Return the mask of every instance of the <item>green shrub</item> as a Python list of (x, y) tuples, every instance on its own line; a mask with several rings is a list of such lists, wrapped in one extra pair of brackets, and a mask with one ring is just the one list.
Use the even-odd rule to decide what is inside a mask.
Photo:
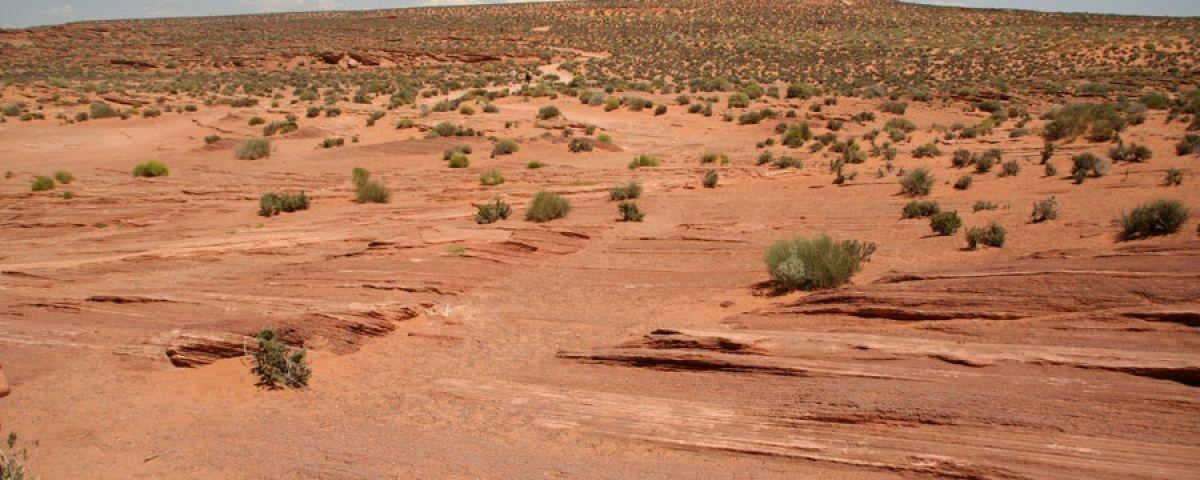
[(998, 209), (998, 205), (993, 202), (985, 200), (977, 200), (973, 206), (973, 212), (996, 210)]
[(256, 116), (252, 117), (248, 120), (248, 125), (253, 126), (255, 126), (265, 124), (266, 120), (261, 117)]
[(954, 235), (961, 227), (962, 222), (957, 212), (951, 211), (937, 213), (931, 216), (930, 221), (930, 228), (935, 232), (942, 236)]
[(391, 193), (389, 189), (381, 183), (374, 180), (370, 180), (370, 174), (365, 169), (355, 168), (353, 180), (355, 182), (356, 202), (361, 203), (389, 203), (391, 198)]
[(719, 173), (715, 170), (710, 170), (704, 175), (702, 183), (705, 188), (715, 188), (719, 181)]
[(959, 178), (952, 187), (958, 190), (964, 190), (969, 189), (973, 182), (973, 177), (969, 175), (964, 175)]
[(165, 176), (169, 174), (169, 169), (167, 165), (161, 162), (152, 160), (141, 164), (136, 165), (132, 172), (133, 176), (138, 177), (154, 177)]
[(36, 192), (50, 190), (55, 188), (55, 181), (51, 177), (43, 176), (37, 176), (33, 182), (31, 186), (31, 190)]
[(1007, 230), (996, 222), (991, 222), (989, 226), (985, 227), (974, 227), (968, 230), (966, 237), (969, 249), (974, 250), (980, 245), (996, 247), (1002, 247), (1005, 242)]
[(654, 157), (647, 155), (640, 155), (630, 162), (628, 166), (629, 169), (635, 169), (643, 167), (657, 167), (661, 165), (661, 161)]
[(1182, 185), (1185, 170), (1178, 168), (1171, 168), (1167, 170), (1164, 182), (1164, 186), (1178, 186)]
[(1073, 157), (1073, 165), (1071, 173), (1072, 177), (1077, 184), (1082, 184), (1087, 177), (1101, 177), (1107, 173), (1108, 163), (1104, 160), (1091, 153), (1084, 153)]
[(1000, 149), (990, 149), (982, 153), (972, 159), (972, 163), (975, 165), (977, 173), (986, 173), (990, 171), (993, 166), (1001, 161), (1003, 153)]
[(594, 148), (592, 144), (589, 140), (582, 138), (573, 138), (568, 144), (568, 151), (572, 153), (591, 152)]
[(236, 158), (243, 160), (254, 160), (269, 157), (271, 152), (270, 141), (260, 138), (252, 138), (243, 141), (236, 150), (235, 154)]
[(906, 102), (896, 101), (889, 101), (884, 103), (881, 107), (881, 111), (898, 115), (904, 115), (907, 109), (908, 105)]
[(749, 107), (750, 99), (745, 93), (738, 92), (733, 94), (728, 97), (728, 108), (745, 108)]
[(322, 140), (321, 147), (326, 149), (331, 148), (344, 146), (345, 142), (345, 139), (341, 137), (334, 138), (329, 138)]
[(654, 111), (654, 115), (657, 116), (665, 115), (668, 111), (668, 107), (665, 105), (660, 104), (656, 107)]
[(610, 194), (610, 200), (626, 200), (639, 198), (642, 192), (642, 187), (637, 181), (631, 181), (631, 182), (613, 187), (609, 190)]
[(927, 143), (916, 148), (913, 152), (914, 158), (920, 158), (935, 157), (941, 155), (941, 153), (935, 143)]
[(1015, 160), (1011, 160), (1002, 164), (1002, 169), (998, 176), (1002, 177), (1017, 176), (1021, 170), (1021, 165)]
[(904, 206), (902, 212), (902, 218), (906, 219), (930, 217), (940, 212), (940, 206), (935, 201), (914, 200)]
[(610, 135), (606, 133), (602, 133), (597, 136), (597, 141), (605, 143), (609, 143), (611, 144), (613, 140), (611, 136), (612, 135)]
[(91, 119), (97, 119), (117, 117), (121, 114), (110, 105), (104, 102), (97, 101), (91, 104), (89, 110), (89, 115)]
[(539, 169), (545, 166), (545, 164), (539, 160), (533, 160), (527, 163), (527, 168), (530, 169)]
[[(1177, 155), (1182, 156), (1188, 155), (1196, 152), (1200, 152), (1200, 135), (1194, 134), (1188, 134), (1176, 144), (1176, 151)], [(1200, 118), (1199, 114), (1196, 118)]]
[(788, 127), (782, 137), (780, 143), (785, 146), (796, 148), (801, 146), (808, 141), (810, 141), (813, 137), (809, 124), (806, 122), (795, 126)]
[(473, 148), (469, 145), (465, 144), (462, 144), (451, 147), (447, 149), (443, 153), (443, 160), (448, 161), (456, 155), (468, 155), (473, 152)]
[(623, 201), (618, 204), (618, 210), (621, 216), (621, 221), (641, 222), (644, 217), (644, 213), (641, 211), (636, 202), (630, 201)]
[(559, 117), (561, 114), (560, 110), (554, 105), (547, 105), (539, 109), (537, 114), (537, 118), (541, 120), (547, 120)]
[(935, 178), (930, 174), (926, 168), (922, 167), (914, 170), (902, 178), (899, 182), (902, 187), (902, 194), (912, 196), (922, 196), (927, 195), (931, 192)]
[(1031, 223), (1040, 223), (1051, 220), (1057, 219), (1059, 212), (1059, 204), (1054, 196), (1041, 201), (1035, 202), (1031, 216)]
[(507, 155), (515, 153), (519, 150), (519, 145), (514, 139), (501, 139), (496, 142), (491, 155)]
[(952, 159), (952, 165), (957, 168), (963, 168), (972, 163), (973, 157), (972, 153), (966, 149), (959, 149), (954, 152)]
[(1126, 119), (1122, 117), (1119, 107), (1115, 104), (1070, 104), (1050, 111), (1044, 117), (1049, 120), (1044, 129), (1043, 136), (1047, 141), (1069, 140), (1075, 137), (1087, 134), (1088, 139), (1092, 141), (1106, 141), (1110, 140), (1123, 130), (1127, 124)]
[(567, 199), (559, 195), (544, 190), (540, 190), (533, 198), (527, 207), (525, 214), (526, 220), (537, 222), (544, 222), (564, 217), (570, 212), (570, 205)]
[(160, 117), (162, 113), (160, 110), (153, 108), (147, 108), (142, 113), (143, 118), (151, 118)]
[(487, 186), (492, 186), (504, 183), (505, 179), (500, 171), (496, 170), (488, 170), (480, 174), (480, 184)]
[(323, 109), (317, 106), (311, 106), (307, 108), (306, 113), (306, 118), (314, 118), (319, 117)]
[(469, 158), (465, 155), (459, 153), (455, 153), (449, 158), (448, 163), (449, 168), (465, 168), (469, 166)]
[(1124, 214), (1121, 219), (1122, 229), (1122, 239), (1134, 239), (1171, 234), (1179, 230), (1189, 217), (1190, 213), (1180, 201), (1160, 199), (1137, 206), (1132, 212)]
[(355, 167), (352, 171), (352, 182), (356, 188), (360, 188), (367, 183), (370, 178), (370, 172), (362, 167)]
[(812, 290), (837, 287), (848, 282), (861, 268), (862, 263), (869, 260), (875, 249), (875, 244), (853, 241), (836, 241), (824, 235), (813, 238), (797, 238), (776, 242), (769, 247), (765, 259), (769, 273), (781, 290)]
[(303, 192), (296, 194), (281, 194), (270, 192), (263, 194), (260, 198), (260, 206), (259, 215), (269, 217), (276, 215), (282, 212), (288, 213), (308, 209), (310, 200)]
[(1057, 168), (1051, 163), (1047, 162), (1044, 168), (1044, 173), (1046, 177), (1055, 177), (1058, 173)]
[(477, 207), (477, 212), (475, 216), (475, 220), (477, 224), (490, 224), (500, 220), (508, 219), (511, 214), (511, 207), (499, 198), (495, 198), (493, 203), (481, 205)]
[(69, 171), (63, 170), (59, 170), (54, 173), (54, 177), (58, 182), (65, 185), (70, 183), (76, 178)]
[(214, 144), (218, 142), (222, 139), (219, 135), (209, 135), (204, 137), (204, 141), (206, 145), (210, 145)]
[(252, 371), (259, 376), (261, 385), (274, 389), (284, 387), (299, 388), (307, 386), (311, 371), (307, 364), (305, 351), (301, 349), (293, 349), (284, 344), (272, 330), (264, 330), (258, 334), (259, 349), (254, 355), (254, 366)]
[(800, 159), (785, 155), (775, 158), (772, 164), (773, 167), (781, 169), (792, 168), (803, 168), (803, 163)]
[(1109, 151), (1109, 157), (1115, 162), (1123, 162), (1140, 163), (1148, 161), (1152, 157), (1153, 153), (1148, 147), (1134, 143), (1126, 146), (1123, 142)]
[(0, 480), (37, 480), (39, 477), (34, 474), (29, 467), (28, 452), (25, 448), (16, 449), (17, 440), (17, 436), (15, 432), (10, 431), (6, 441), (7, 449), (0, 448)]
[(705, 152), (701, 157), (701, 163), (703, 164), (714, 163), (719, 161), (721, 164), (725, 164), (729, 163), (729, 156), (723, 153), (713, 152)]

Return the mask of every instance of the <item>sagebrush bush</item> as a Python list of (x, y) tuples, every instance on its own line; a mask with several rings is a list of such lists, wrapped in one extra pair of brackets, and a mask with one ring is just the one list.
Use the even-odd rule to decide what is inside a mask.
[(531, 161), (527, 163), (527, 168), (530, 169), (539, 169), (545, 166), (545, 164), (539, 160), (531, 160)]
[(252, 138), (244, 141), (240, 144), (235, 153), (236, 158), (243, 160), (254, 160), (269, 157), (271, 152), (270, 141), (260, 138)]
[(1031, 223), (1040, 223), (1051, 220), (1057, 219), (1059, 212), (1059, 204), (1054, 196), (1041, 201), (1035, 202), (1031, 216)]
[(55, 188), (55, 181), (51, 177), (43, 176), (37, 176), (33, 182), (31, 186), (31, 190), (36, 192), (50, 190)]
[(552, 105), (548, 105), (540, 108), (537, 114), (537, 118), (543, 120), (547, 120), (559, 117), (561, 113), (557, 106)]
[(772, 160), (772, 166), (779, 169), (796, 168), (803, 168), (803, 163), (800, 159), (786, 155), (782, 155)]
[(640, 155), (629, 163), (628, 168), (633, 169), (644, 167), (657, 167), (661, 165), (661, 161), (655, 157), (647, 155)]
[(729, 162), (729, 158), (726, 154), (717, 152), (713, 152), (705, 152), (701, 157), (701, 163), (704, 164), (719, 162), (722, 164), (726, 164)]
[(210, 145), (214, 144), (218, 142), (223, 138), (218, 135), (208, 135), (204, 137), (204, 141), (206, 145)]
[(920, 167), (910, 172), (902, 178), (899, 182), (902, 187), (902, 194), (912, 196), (922, 196), (927, 195), (931, 192), (934, 182), (934, 178), (925, 167)]
[(594, 148), (590, 140), (582, 138), (574, 138), (568, 142), (568, 148), (569, 152), (574, 153), (591, 152)]
[(811, 290), (831, 288), (847, 283), (861, 268), (862, 263), (868, 260), (875, 250), (875, 244), (870, 242), (862, 243), (856, 240), (836, 241), (824, 234), (813, 238), (795, 238), (774, 243), (768, 248), (765, 259), (769, 273), (781, 290)]
[(118, 111), (108, 104), (104, 102), (97, 101), (90, 105), (89, 115), (91, 119), (98, 119), (116, 117), (120, 115)]
[(272, 330), (264, 330), (258, 334), (259, 349), (254, 355), (254, 366), (252, 371), (259, 376), (261, 385), (274, 389), (283, 387), (300, 388), (307, 386), (311, 373), (310, 369), (307, 364), (305, 349), (293, 349), (284, 344)]
[(1127, 145), (1122, 142), (1116, 147), (1109, 151), (1109, 157), (1115, 162), (1120, 162), (1141, 163), (1152, 159), (1153, 153), (1148, 147), (1134, 143)]
[(969, 175), (964, 175), (959, 178), (952, 187), (958, 190), (964, 190), (969, 189), (973, 182), (973, 177)]
[(631, 222), (639, 222), (643, 220), (644, 214), (640, 209), (636, 202), (630, 201), (623, 201), (618, 204), (618, 210), (621, 216), (621, 221)]
[(564, 217), (568, 214), (571, 208), (569, 202), (566, 198), (548, 191), (542, 190), (537, 192), (527, 207), (525, 214), (526, 220), (540, 223)]
[(705, 188), (715, 188), (719, 181), (719, 173), (715, 170), (709, 170), (703, 177), (702, 183)]
[(1002, 177), (1017, 176), (1021, 170), (1021, 165), (1015, 160), (1011, 160), (1004, 163), (1000, 172), (998, 176)]
[(492, 154), (495, 155), (507, 155), (515, 153), (519, 150), (519, 144), (513, 139), (499, 139), (494, 146)]
[(936, 201), (913, 200), (904, 206), (902, 212), (902, 218), (906, 219), (930, 217), (940, 212), (940, 207)]
[(263, 194), (260, 198), (260, 206), (259, 215), (269, 217), (285, 212), (289, 213), (302, 210), (307, 210), (310, 204), (310, 200), (303, 191), (298, 194), (276, 193), (271, 192)]
[(938, 212), (930, 217), (930, 229), (942, 236), (947, 236), (952, 235), (958, 231), (962, 224), (961, 217), (954, 211), (948, 211), (944, 212)]
[(169, 174), (169, 169), (167, 165), (161, 162), (153, 160), (136, 165), (131, 174), (136, 177), (154, 177), (165, 176)]
[(504, 183), (505, 179), (501, 172), (497, 170), (488, 170), (480, 174), (480, 181), (481, 185), (490, 186), (498, 185)]
[(1175, 200), (1158, 199), (1138, 206), (1134, 210), (1123, 215), (1121, 219), (1122, 229), (1122, 239), (1132, 239), (1171, 234), (1179, 230), (1189, 217), (1191, 212), (1180, 202)]
[(360, 167), (355, 167), (352, 173), (352, 181), (355, 186), (356, 202), (361, 203), (390, 203), (391, 193), (389, 189), (381, 183), (370, 179), (371, 175), (369, 171)]
[(610, 200), (626, 200), (639, 198), (642, 192), (642, 186), (637, 181), (632, 181), (628, 183), (615, 186), (610, 189)]
[(1094, 154), (1088, 153), (1084, 153), (1073, 157), (1073, 164), (1071, 174), (1077, 184), (1082, 184), (1087, 177), (1100, 177), (1106, 174), (1109, 166), (1107, 162)]
[(511, 214), (511, 206), (499, 198), (495, 198), (493, 202), (489, 204), (479, 205), (475, 216), (475, 220), (477, 224), (490, 224), (500, 220), (508, 219)]
[(991, 222), (987, 227), (974, 227), (968, 230), (966, 237), (969, 249), (974, 250), (980, 245), (996, 247), (1002, 247), (1005, 242), (1007, 232), (1005, 228), (995, 222)]
[(56, 181), (62, 184), (66, 185), (71, 183), (75, 178), (71, 172), (64, 170), (59, 170), (54, 173), (54, 177)]
[(448, 168), (465, 168), (469, 166), (469, 159), (467, 156), (460, 153), (456, 153), (451, 156), (448, 160)]
[[(1200, 135), (1194, 134), (1187, 135), (1176, 144), (1176, 151), (1177, 155), (1182, 156), (1188, 155), (1196, 152), (1200, 152)], [(1198, 114), (1196, 118), (1200, 118)]]
[(1163, 184), (1166, 186), (1178, 186), (1182, 185), (1185, 171), (1179, 168), (1169, 168), (1166, 173)]

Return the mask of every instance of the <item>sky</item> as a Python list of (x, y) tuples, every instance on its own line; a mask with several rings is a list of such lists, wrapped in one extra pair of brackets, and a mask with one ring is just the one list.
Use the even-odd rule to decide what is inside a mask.
[[(511, 0), (0, 0), (0, 28), (16, 28), (64, 23), (84, 20), (219, 15), (292, 11), (393, 8), (409, 6), (481, 3), (498, 3)], [(1078, 11), (1149, 15), (1200, 16), (1200, 0), (909, 0), (918, 3), (976, 7), (1019, 8), (1052, 11)]]

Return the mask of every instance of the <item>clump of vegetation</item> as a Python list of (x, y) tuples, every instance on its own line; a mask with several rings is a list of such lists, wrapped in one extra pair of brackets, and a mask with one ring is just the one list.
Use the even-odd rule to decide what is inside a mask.
[(360, 167), (356, 167), (352, 173), (352, 180), (355, 186), (356, 202), (361, 203), (390, 203), (391, 193), (389, 189), (381, 183), (372, 179), (369, 171)]
[(31, 186), (31, 190), (36, 192), (50, 190), (55, 188), (55, 181), (51, 177), (43, 176), (37, 176), (33, 182)]
[(219, 135), (208, 135), (204, 137), (204, 141), (206, 145), (210, 145), (214, 144), (218, 142), (222, 139)]
[(902, 187), (902, 194), (912, 196), (922, 196), (927, 195), (931, 192), (934, 181), (934, 178), (925, 167), (921, 167), (910, 172), (902, 178), (899, 182)]
[(574, 153), (589, 152), (595, 148), (589, 140), (582, 138), (574, 138), (568, 142), (568, 148), (569, 152)]
[(465, 168), (469, 166), (469, 159), (466, 155), (459, 153), (454, 153), (448, 160), (448, 168)]
[(1153, 153), (1148, 147), (1134, 143), (1127, 145), (1122, 142), (1116, 147), (1109, 151), (1109, 157), (1115, 162), (1123, 162), (1140, 163), (1145, 162), (1151, 159)]
[(10, 432), (6, 440), (7, 449), (0, 449), (0, 480), (36, 480), (38, 477), (34, 475), (28, 465), (28, 451), (25, 449), (16, 450), (17, 436), (14, 432)]
[(542, 190), (537, 192), (527, 207), (525, 214), (526, 220), (540, 223), (564, 217), (568, 214), (571, 208), (569, 202), (566, 198), (548, 191)]
[(244, 141), (240, 144), (235, 153), (236, 158), (243, 160), (254, 160), (269, 157), (271, 152), (270, 143), (268, 140), (260, 138), (252, 138)]
[(940, 156), (941, 152), (935, 143), (927, 143), (916, 148), (913, 152), (914, 158), (926, 158)]
[(468, 155), (472, 153), (473, 149), (470, 145), (466, 144), (462, 144), (451, 147), (447, 149), (443, 152), (443, 161), (449, 161), (454, 155)]
[(89, 110), (89, 117), (92, 119), (99, 119), (117, 117), (121, 115), (115, 108), (104, 102), (97, 101), (91, 104)]
[(704, 164), (719, 162), (722, 164), (727, 164), (730, 160), (728, 155), (723, 153), (715, 152), (705, 152), (701, 157), (701, 163)]
[(169, 174), (169, 169), (167, 165), (161, 162), (153, 160), (136, 165), (131, 174), (136, 177), (154, 177), (165, 176)]
[(786, 155), (782, 155), (772, 160), (772, 166), (779, 169), (796, 168), (803, 168), (803, 163), (800, 159)]
[(1017, 176), (1021, 170), (1021, 165), (1015, 160), (1010, 160), (1002, 165), (1001, 171), (999, 175), (1001, 177)]
[(913, 200), (904, 206), (902, 212), (902, 218), (906, 219), (930, 217), (940, 212), (940, 207), (936, 201)]
[(1046, 162), (1044, 169), (1044, 175), (1047, 177), (1055, 177), (1058, 173), (1057, 168), (1052, 164), (1054, 163)]
[(610, 200), (626, 200), (639, 198), (643, 190), (641, 184), (635, 181), (631, 181), (631, 182), (613, 187), (610, 190)]
[(505, 179), (500, 171), (496, 170), (488, 170), (480, 174), (480, 184), (486, 186), (495, 186), (504, 183)]
[(964, 175), (959, 178), (952, 187), (958, 190), (964, 190), (969, 189), (973, 182), (973, 177), (969, 175)]
[(545, 164), (539, 160), (531, 160), (531, 161), (527, 163), (527, 168), (530, 169), (539, 169), (545, 166)]
[(788, 127), (785, 131), (781, 139), (780, 143), (785, 146), (796, 148), (801, 146), (808, 141), (812, 140), (813, 134), (808, 123), (807, 122), (797, 125)]
[(630, 162), (628, 166), (631, 169), (635, 169), (643, 167), (657, 167), (661, 165), (661, 161), (655, 157), (647, 155), (640, 155)]
[(539, 109), (537, 114), (537, 118), (541, 120), (547, 120), (559, 117), (561, 114), (560, 110), (554, 105), (547, 105)]
[(776, 242), (769, 247), (765, 259), (769, 273), (781, 290), (813, 290), (837, 287), (848, 282), (861, 268), (862, 263), (868, 261), (876, 248), (874, 243), (853, 240), (843, 241), (836, 241), (824, 234), (813, 238), (797, 238)]
[[(1188, 155), (1193, 153), (1200, 152), (1200, 134), (1188, 134), (1176, 144), (1176, 151), (1177, 155), (1182, 156)], [(1200, 118), (1199, 114), (1196, 118)]]
[(952, 235), (958, 231), (962, 224), (961, 218), (955, 211), (938, 212), (930, 217), (930, 226), (932, 230), (942, 236), (947, 236)]
[(495, 198), (492, 203), (478, 206), (475, 218), (476, 224), (490, 224), (500, 220), (508, 219), (511, 214), (511, 207), (499, 198)]
[(515, 153), (519, 150), (519, 144), (513, 139), (499, 139), (493, 147), (492, 155), (507, 155)]
[(1171, 168), (1167, 170), (1164, 180), (1164, 186), (1178, 186), (1182, 185), (1185, 171), (1179, 168)]
[(621, 221), (641, 222), (644, 218), (644, 214), (640, 209), (636, 202), (630, 201), (623, 201), (618, 204), (618, 210), (621, 216)]
[(259, 215), (266, 217), (270, 217), (284, 212), (289, 213), (302, 210), (307, 210), (310, 204), (310, 200), (303, 191), (298, 194), (276, 193), (270, 192), (263, 194), (260, 198), (260, 206)]
[(1074, 157), (1071, 174), (1076, 184), (1082, 184), (1086, 178), (1091, 177), (1099, 178), (1107, 173), (1108, 165), (1106, 161), (1095, 155), (1090, 153), (1084, 153)]
[(1098, 142), (1111, 140), (1124, 130), (1128, 122), (1124, 117), (1118, 104), (1106, 103), (1101, 104), (1087, 103), (1077, 103), (1053, 109), (1043, 117), (1048, 120), (1043, 132), (1043, 137), (1048, 141), (1069, 140), (1082, 135), (1086, 135), (1088, 140)]
[(1059, 205), (1055, 197), (1051, 197), (1041, 201), (1035, 202), (1031, 216), (1031, 223), (1040, 223), (1051, 220), (1057, 219), (1059, 212)]
[(978, 200), (973, 206), (973, 212), (986, 211), (997, 210), (998, 206), (995, 202), (984, 200)]
[(709, 170), (703, 177), (702, 183), (705, 188), (715, 188), (719, 181), (719, 173), (715, 170)]
[(307, 386), (311, 372), (306, 360), (306, 352), (302, 349), (292, 349), (282, 342), (274, 331), (268, 329), (260, 332), (258, 336), (259, 349), (254, 355), (254, 366), (252, 371), (259, 376), (261, 385), (274, 389), (286, 387), (295, 388), (301, 388)]
[(991, 222), (987, 227), (974, 227), (968, 230), (966, 237), (969, 249), (975, 250), (981, 245), (996, 247), (1002, 247), (1005, 242), (1007, 232), (1005, 228), (995, 222)]
[(331, 148), (344, 146), (345, 142), (345, 139), (341, 137), (334, 138), (328, 138), (323, 140), (320, 147), (327, 149)]
[(1190, 212), (1180, 201), (1160, 199), (1137, 206), (1134, 210), (1123, 215), (1121, 219), (1122, 229), (1122, 238), (1129, 240), (1170, 234), (1178, 231), (1190, 216)]

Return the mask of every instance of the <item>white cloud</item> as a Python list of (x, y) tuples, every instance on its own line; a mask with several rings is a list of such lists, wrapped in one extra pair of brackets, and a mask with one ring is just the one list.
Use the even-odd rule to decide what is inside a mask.
[(74, 6), (67, 4), (53, 7), (47, 10), (47, 13), (52, 14), (70, 14), (75, 12)]

